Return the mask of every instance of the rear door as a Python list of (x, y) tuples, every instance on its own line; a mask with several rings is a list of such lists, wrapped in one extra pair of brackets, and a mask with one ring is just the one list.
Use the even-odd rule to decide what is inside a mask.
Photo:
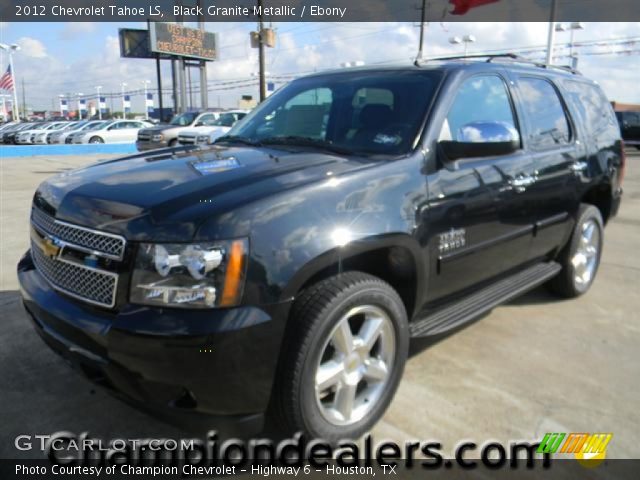
[[(525, 186), (532, 175), (532, 163), (524, 150), (520, 149), (514, 153), (487, 158), (473, 158), (458, 161), (457, 168), (442, 166), (428, 178), (430, 247), (428, 256), (434, 281), (429, 285), (429, 299), (433, 300), (473, 287), (519, 266), (528, 261), (533, 228), (530, 195)], [(501, 74), (491, 72), (470, 76), (461, 82), (448, 108), (438, 141), (457, 140), (461, 129), (477, 122), (499, 122), (520, 132), (520, 124), (506, 80)]]
[(535, 181), (528, 189), (531, 211), (535, 220), (534, 237), (532, 244), (532, 256), (538, 258), (552, 254), (565, 243), (580, 201), (577, 196), (577, 181), (581, 171), (587, 168), (585, 143), (580, 140), (575, 123), (558, 88), (550, 79), (540, 76), (523, 74), (518, 76), (516, 82), (519, 101), (523, 111), (523, 121), (526, 122), (528, 135), (522, 140), (534, 164), (533, 176)]

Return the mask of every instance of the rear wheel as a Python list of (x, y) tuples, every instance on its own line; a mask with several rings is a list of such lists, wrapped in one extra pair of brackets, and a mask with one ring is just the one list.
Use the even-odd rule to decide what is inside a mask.
[(400, 298), (392, 287), (378, 278), (359, 272), (349, 272), (324, 280), (306, 289), (295, 303), (290, 319), (291, 325), (285, 343), (277, 383), (274, 390), (274, 404), (280, 425), (289, 433), (301, 431), (314, 438), (320, 438), (333, 442), (343, 438), (357, 438), (370, 429), (381, 417), (391, 401), (401, 378), (408, 351), (408, 332), (406, 311)]
[(92, 137), (89, 141), (89, 143), (94, 144), (100, 144), (104, 143), (104, 140), (100, 137), (99, 137), (95, 136), (97, 137)]
[(600, 212), (595, 206), (587, 204), (581, 204), (577, 220), (570, 240), (559, 258), (563, 268), (559, 275), (548, 284), (553, 292), (568, 298), (576, 297), (585, 293), (593, 283), (600, 261), (603, 242), (603, 222)]

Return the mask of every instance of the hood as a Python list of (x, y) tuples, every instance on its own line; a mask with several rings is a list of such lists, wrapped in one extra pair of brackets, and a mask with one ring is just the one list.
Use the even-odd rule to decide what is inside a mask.
[(203, 150), (156, 155), (142, 154), (97, 164), (78, 170), (63, 173), (42, 183), (36, 192), (34, 203), (65, 221), (88, 227), (121, 234), (132, 240), (187, 241), (196, 234), (198, 226), (205, 221), (266, 197), (318, 181), (326, 180), (329, 170), (334, 176), (373, 165), (372, 161), (360, 158), (346, 158), (313, 151), (294, 152), (263, 148), (214, 146)]

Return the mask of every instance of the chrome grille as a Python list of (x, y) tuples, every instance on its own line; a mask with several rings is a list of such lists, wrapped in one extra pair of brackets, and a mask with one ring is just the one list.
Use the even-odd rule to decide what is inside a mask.
[(116, 235), (100, 232), (66, 223), (55, 219), (37, 208), (32, 209), (32, 220), (35, 226), (45, 233), (52, 235), (65, 242), (79, 247), (83, 250), (93, 252), (99, 252), (110, 258), (120, 260), (123, 258), (125, 246), (125, 238)]
[(150, 141), (151, 137), (151, 136), (152, 135), (148, 134), (139, 133), (137, 139), (139, 141)]
[(32, 240), (31, 245), (32, 258), (37, 269), (53, 287), (69, 295), (87, 302), (110, 308), (114, 307), (118, 278), (116, 273), (100, 271), (81, 265), (77, 265), (67, 261), (51, 258), (45, 255), (39, 247)]
[(196, 139), (195, 137), (179, 136), (179, 143), (185, 145), (192, 145), (196, 143)]

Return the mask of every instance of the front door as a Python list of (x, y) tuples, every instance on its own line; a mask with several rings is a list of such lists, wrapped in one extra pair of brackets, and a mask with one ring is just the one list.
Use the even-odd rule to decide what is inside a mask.
[[(521, 149), (513, 153), (487, 158), (472, 158), (458, 161), (455, 169), (441, 163), (436, 172), (428, 176), (429, 200), (429, 264), (431, 275), (428, 298), (432, 301), (482, 283), (524, 263), (530, 258), (530, 247), (533, 231), (532, 207), (528, 187), (532, 179), (534, 167), (530, 157)], [(486, 122), (500, 123), (510, 129), (520, 132), (519, 123), (506, 81), (501, 75), (492, 73), (471, 76), (460, 83), (442, 126), (439, 140), (460, 140), (463, 130), (475, 124)]]

